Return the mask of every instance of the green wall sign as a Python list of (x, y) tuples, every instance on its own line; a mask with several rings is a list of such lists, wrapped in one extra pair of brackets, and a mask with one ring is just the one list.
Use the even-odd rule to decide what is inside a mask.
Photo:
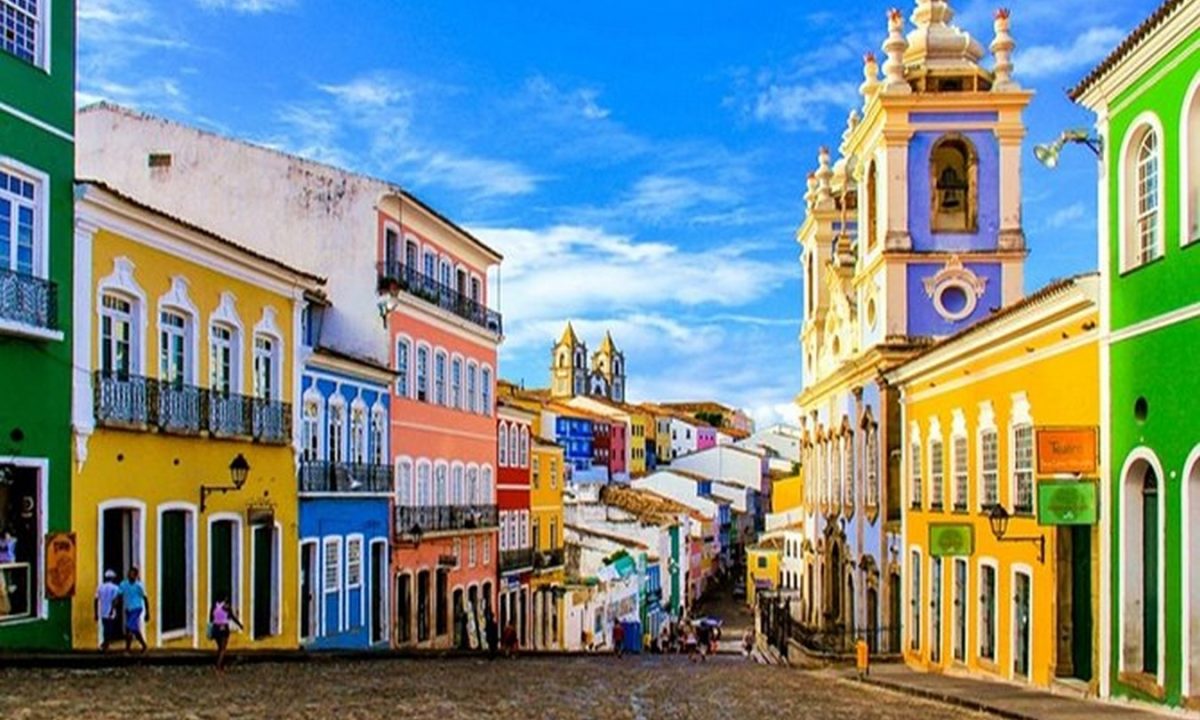
[(929, 528), (929, 549), (930, 555), (935, 557), (968, 556), (973, 553), (974, 527), (970, 524), (931, 524)]
[(1092, 478), (1087, 480), (1039, 481), (1037, 488), (1037, 518), (1040, 525), (1052, 526), (1065, 525), (1095, 525), (1098, 520), (1098, 482)]

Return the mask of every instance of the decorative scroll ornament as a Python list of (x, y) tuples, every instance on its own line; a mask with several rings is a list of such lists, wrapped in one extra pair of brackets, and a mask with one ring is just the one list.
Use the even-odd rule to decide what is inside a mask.
[(979, 299), (986, 290), (987, 278), (981, 277), (963, 266), (959, 257), (955, 255), (949, 258), (943, 268), (933, 275), (922, 280), (927, 294), (933, 301), (936, 311), (945, 319), (951, 321), (961, 320), (969, 316), (975, 311)]

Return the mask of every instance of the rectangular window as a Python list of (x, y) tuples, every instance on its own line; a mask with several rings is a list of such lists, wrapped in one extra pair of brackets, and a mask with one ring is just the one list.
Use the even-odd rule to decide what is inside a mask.
[(998, 434), (993, 428), (983, 431), (980, 442), (981, 484), (981, 506), (985, 509), (989, 509), (998, 502), (998, 476), (999, 470), (998, 447)]
[(490, 416), (492, 411), (491, 392), (491, 370), (485, 367), (481, 369), (481, 379), (480, 383), (481, 389), (481, 410), (484, 415)]
[(215, 325), (210, 328), (210, 387), (215, 393), (228, 394), (232, 391), (233, 377), (233, 361), (234, 357), (232, 329), (221, 325)]
[(482, 542), (482, 564), (486, 566), (490, 565), (491, 553), (491, 537), (488, 535), (484, 535)]
[(557, 489), (557, 477), (558, 473), (557, 460), (553, 457), (550, 461), (550, 477), (551, 489)]
[(980, 656), (991, 661), (995, 661), (996, 607), (996, 569), (989, 565), (981, 565), (980, 573)]
[(124, 378), (131, 373), (132, 332), (133, 328), (132, 304), (125, 300), (106, 293), (102, 298), (101, 321), (101, 369), (104, 374)]
[(921, 508), (923, 501), (922, 468), (921, 447), (919, 441), (911, 445), (910, 451), (911, 497), (910, 503), (912, 508), (917, 509)]
[(477, 554), (476, 536), (471, 536), (468, 540), (468, 567), (476, 567)]
[(324, 592), (328, 594), (340, 591), (341, 572), (340, 567), (340, 543), (335, 539), (325, 540), (324, 547), (323, 584)]
[(953, 454), (954, 504), (954, 510), (963, 511), (967, 510), (969, 480), (968, 457), (968, 444), (965, 437), (957, 436), (952, 439)]
[(362, 546), (363, 542), (360, 537), (347, 538), (346, 553), (346, 584), (348, 589), (353, 589), (361, 587), (362, 583)]
[(910, 570), (911, 575), (910, 603), (911, 607), (910, 646), (912, 650), (919, 650), (921, 646), (921, 610), (922, 606), (921, 591), (921, 558), (920, 553), (914, 550), (911, 554)]
[(345, 411), (344, 406), (339, 403), (329, 403), (328, 412), (327, 435), (328, 439), (327, 460), (332, 463), (340, 463), (343, 456), (344, 415)]
[(428, 376), (429, 350), (424, 347), (418, 347), (416, 361), (416, 399), (421, 402), (428, 402)]
[(446, 356), (442, 353), (435, 354), (434, 379), (434, 402), (439, 405), (446, 406)]
[(557, 522), (555, 518), (550, 518), (549, 543), (551, 549), (556, 549), (558, 546)]
[(471, 412), (477, 412), (477, 398), (476, 394), (477, 368), (473, 364), (469, 364), (467, 372), (467, 388), (468, 410)]
[(1033, 507), (1033, 449), (1034, 437), (1032, 424), (1022, 424), (1014, 428), (1014, 441), (1013, 450), (1014, 458), (1015, 512), (1026, 513), (1032, 513)]
[(456, 409), (462, 409), (462, 359), (454, 358), (451, 363), (450, 396), (450, 406)]
[(182, 315), (164, 310), (160, 316), (160, 379), (168, 384), (180, 385), (185, 382), (186, 374), (186, 346), (187, 320)]
[(424, 256), (424, 271), (423, 273), (427, 281), (434, 281), (436, 278), (436, 258), (434, 254), (427, 251)]
[(508, 466), (508, 436), (509, 432), (507, 423), (501, 423), (498, 432), (498, 464), (502, 467)]
[(540, 485), (540, 466), (541, 464), (538, 458), (535, 458), (531, 468), (531, 484), (533, 489), (538, 489)]
[[(37, 235), (39, 214), (38, 209), (38, 186), (33, 182), (4, 171), (0, 169), (0, 270), (7, 270), (26, 275), (35, 275), (35, 256), (34, 249)], [(0, 0), (0, 12), (6, 13), (2, 21), (5, 26), (0, 32), (0, 37), (7, 43), (7, 4), (13, 0)]]
[(372, 412), (370, 440), (372, 463), (377, 466), (381, 466), (385, 465), (385, 443), (384, 439), (385, 425), (385, 417), (382, 410), (377, 409)]
[(401, 340), (397, 345), (396, 359), (397, 383), (397, 394), (401, 397), (409, 397), (409, 365), (410, 343), (405, 340)]
[(944, 480), (944, 448), (941, 440), (935, 440), (930, 442), (930, 466), (931, 488), (931, 509), (941, 510), (943, 506)]
[(43, 19), (41, 15), (45, 10), (45, 0), (0, 0), (0, 49), (28, 62), (39, 65), (43, 63)]
[(254, 396), (261, 399), (273, 399), (275, 395), (275, 369), (277, 364), (276, 353), (276, 344), (272, 339), (256, 335), (254, 353)]

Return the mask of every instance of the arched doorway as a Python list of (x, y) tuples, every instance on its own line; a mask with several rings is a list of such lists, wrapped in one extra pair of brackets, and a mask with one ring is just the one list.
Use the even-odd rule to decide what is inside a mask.
[(1191, 698), (1200, 695), (1200, 567), (1196, 567), (1196, 559), (1200, 557), (1200, 447), (1196, 447), (1190, 458), (1186, 476), (1186, 492), (1187, 504), (1184, 528), (1187, 539), (1187, 554), (1183, 564), (1187, 577), (1187, 602), (1185, 602), (1188, 664), (1185, 691)]
[(1147, 457), (1140, 456), (1127, 461), (1122, 484), (1121, 543), (1122, 602), (1121, 613), (1123, 647), (1122, 666), (1123, 671), (1157, 676), (1159, 669), (1161, 619), (1161, 536), (1160, 521), (1161, 513), (1160, 474)]

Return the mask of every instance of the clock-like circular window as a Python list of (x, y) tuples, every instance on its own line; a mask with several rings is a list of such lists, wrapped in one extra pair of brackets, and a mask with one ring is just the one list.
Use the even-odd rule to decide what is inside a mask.
[(874, 298), (870, 298), (867, 303), (866, 312), (866, 318), (868, 329), (875, 329), (877, 316), (876, 315), (876, 303)]
[(936, 288), (933, 294), (934, 307), (940, 315), (947, 320), (956, 321), (966, 318), (975, 310), (977, 304), (976, 295), (973, 289), (965, 283), (957, 280), (947, 280)]

